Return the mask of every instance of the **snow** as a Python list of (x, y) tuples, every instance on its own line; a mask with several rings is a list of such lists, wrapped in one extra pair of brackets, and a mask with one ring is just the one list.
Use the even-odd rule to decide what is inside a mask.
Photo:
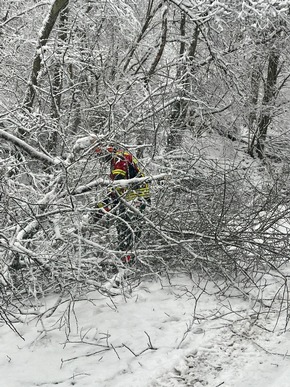
[(83, 137), (78, 139), (73, 147), (73, 152), (79, 151), (80, 149), (84, 149), (90, 147), (93, 143), (97, 141), (97, 137), (93, 134), (91, 134), (91, 135)]
[[(1, 325), (0, 347), (1, 387), (63, 386), (142, 387), (194, 386), (253, 387), (290, 387), (290, 332), (286, 329), (282, 313), (277, 324), (277, 313), (263, 314), (261, 309), (259, 321), (256, 325), (257, 311), (253, 305), (253, 300), (242, 298), (237, 294), (219, 295), (216, 284), (209, 282), (203, 283), (197, 278), (190, 278), (186, 275), (175, 276), (169, 279), (146, 279), (131, 291), (109, 298), (92, 289), (86, 296), (65, 298), (54, 295), (37, 302), (27, 315), (21, 315), (24, 322), (15, 325), (22, 338), (5, 325)], [(272, 297), (277, 290), (274, 285), (267, 290)]]

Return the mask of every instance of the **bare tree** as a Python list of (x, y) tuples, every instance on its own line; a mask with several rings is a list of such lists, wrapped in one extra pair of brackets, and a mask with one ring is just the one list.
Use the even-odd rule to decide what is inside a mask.
[(69, 0), (54, 0), (51, 6), (48, 14), (43, 24), (42, 28), (40, 32), (35, 54), (33, 61), (31, 73), (25, 98), (24, 99), (23, 105), (26, 109), (31, 110), (32, 108), (36, 92), (36, 88), (38, 84), (38, 77), (41, 67), (41, 62), (43, 54), (43, 50), (45, 50), (45, 46), (49, 38), (51, 32), (60, 13), (64, 9), (68, 6)]
[[(270, 51), (269, 56), (268, 62), (267, 73), (266, 78), (264, 84), (264, 95), (262, 101), (262, 106), (260, 116), (258, 118), (256, 130), (251, 142), (250, 153), (253, 157), (257, 153), (258, 157), (262, 159), (265, 157), (265, 142), (267, 138), (267, 134), (268, 128), (272, 120), (275, 103), (278, 94), (277, 91), (277, 84), (279, 72), (279, 62), (280, 54), (278, 50), (274, 48)], [(257, 101), (255, 96), (255, 100), (252, 102), (256, 103)]]
[(63, 84), (63, 74), (64, 70), (63, 66), (64, 66), (65, 45), (68, 38), (68, 31), (67, 27), (68, 19), (68, 5), (60, 12), (59, 20), (57, 44), (56, 52), (56, 56), (58, 57), (54, 66), (52, 84), (52, 118), (59, 118), (60, 114), (61, 102), (61, 96)]

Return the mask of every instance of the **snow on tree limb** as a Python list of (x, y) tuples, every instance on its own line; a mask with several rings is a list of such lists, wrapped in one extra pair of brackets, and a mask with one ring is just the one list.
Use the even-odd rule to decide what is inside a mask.
[(76, 141), (74, 146), (73, 147), (73, 153), (74, 153), (82, 149), (84, 149), (88, 148), (95, 143), (96, 143), (97, 139), (97, 136), (93, 134), (91, 134), (91, 135), (80, 138)]
[[(76, 187), (73, 191), (70, 192), (71, 195), (76, 195), (84, 193), (92, 190), (94, 187), (99, 186), (105, 186), (122, 187), (126, 187), (130, 185), (135, 184), (154, 181), (157, 180), (164, 180), (170, 177), (170, 174), (162, 173), (162, 174), (146, 176), (146, 177), (127, 179), (117, 180), (113, 182), (110, 180), (102, 179), (102, 178), (94, 180), (84, 185)], [(65, 196), (68, 192), (64, 192)]]
[(54, 158), (44, 153), (39, 151), (20, 138), (0, 128), (0, 137), (12, 143), (16, 146), (22, 149), (28, 153), (32, 157), (51, 165), (70, 164), (70, 163), (74, 157), (74, 153), (80, 150), (86, 149), (91, 150), (90, 146), (96, 142), (97, 137), (93, 134), (89, 136), (83, 137), (77, 140), (72, 148), (72, 152), (66, 160), (56, 157)]
[(43, 1), (45, 2), (42, 2), (35, 4), (32, 6), (20, 12), (15, 15), (12, 16), (5, 20), (0, 24), (0, 28), (2, 28), (12, 21), (13, 21), (16, 19), (20, 18), (20, 16), (27, 14), (31, 11), (35, 9), (49, 4), (49, 2), (47, 1)]
[(18, 147), (24, 150), (33, 157), (46, 163), (53, 165), (58, 165), (61, 163), (61, 159), (53, 158), (49, 156), (42, 152), (40, 152), (33, 147), (28, 144), (24, 141), (20, 139), (16, 136), (7, 132), (6, 130), (0, 129), (0, 137), (12, 143)]
[[(88, 191), (91, 191), (94, 187), (99, 186), (104, 186), (109, 185), (109, 181), (107, 181), (103, 179), (100, 179), (102, 178), (91, 181), (90, 183), (80, 186), (77, 187), (69, 193), (72, 195), (76, 195), (84, 193)], [(66, 194), (66, 193), (67, 192), (63, 193)]]
[(152, 175), (139, 178), (136, 177), (136, 178), (127, 179), (117, 180), (113, 182), (113, 186), (119, 186), (124, 187), (128, 186), (132, 184), (140, 183), (149, 182), (156, 180), (164, 180), (170, 177), (170, 174), (162, 173), (157, 175)]

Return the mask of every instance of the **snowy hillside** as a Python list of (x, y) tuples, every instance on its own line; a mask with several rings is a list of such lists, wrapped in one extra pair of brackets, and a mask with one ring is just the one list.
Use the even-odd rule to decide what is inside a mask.
[[(52, 297), (42, 300), (43, 306), (39, 305), (39, 314), (27, 316), (23, 325), (15, 324), (23, 340), (6, 326), (1, 326), (1, 353), (0, 358), (1, 384), (6, 387), (59, 386), (142, 387), (194, 386), (255, 387), (289, 387), (290, 373), (290, 332), (282, 330), (286, 320), (282, 310), (276, 333), (271, 332), (277, 323), (277, 315), (269, 314), (251, 301), (233, 295), (217, 296), (218, 288), (212, 283), (201, 283), (198, 278), (189, 279), (185, 276), (174, 276), (169, 284), (167, 280), (149, 280), (133, 290), (131, 294), (119, 295), (109, 299), (94, 291), (78, 301), (62, 300)], [(278, 284), (268, 287), (269, 297), (275, 294)], [(254, 325), (259, 312), (261, 320), (258, 325)]]

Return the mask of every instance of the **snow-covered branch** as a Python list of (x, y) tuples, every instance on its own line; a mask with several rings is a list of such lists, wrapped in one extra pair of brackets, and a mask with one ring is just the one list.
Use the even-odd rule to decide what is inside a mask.
[(29, 12), (30, 12), (35, 9), (44, 6), (48, 5), (51, 3), (48, 1), (44, 1), (46, 2), (41, 2), (36, 4), (31, 7), (28, 8), (17, 14), (10, 17), (5, 20), (0, 24), (0, 28), (2, 28), (14, 20), (19, 18), (24, 15), (29, 14)]
[(162, 174), (146, 176), (144, 177), (128, 179), (117, 180), (109, 184), (113, 184), (113, 186), (119, 186), (124, 187), (140, 183), (149, 182), (159, 180), (164, 180), (168, 179), (171, 175), (170, 174), (162, 173)]
[(32, 157), (42, 161), (43, 162), (52, 165), (59, 165), (61, 162), (61, 160), (57, 158), (53, 158), (44, 153), (37, 150), (33, 147), (28, 144), (24, 141), (20, 139), (16, 136), (7, 132), (6, 130), (0, 129), (0, 137), (12, 143), (18, 147), (22, 149), (32, 156)]
[[(92, 190), (94, 187), (99, 186), (108, 186), (110, 183), (110, 181), (105, 179), (100, 178), (92, 181), (84, 185), (79, 186), (74, 189), (71, 191), (70, 192), (71, 195), (76, 195), (84, 193)], [(62, 196), (64, 196), (68, 193), (64, 192)]]
[(75, 143), (73, 147), (73, 153), (75, 153), (81, 150), (88, 148), (97, 142), (97, 136), (93, 134), (88, 135), (90, 136), (85, 136), (78, 139)]

